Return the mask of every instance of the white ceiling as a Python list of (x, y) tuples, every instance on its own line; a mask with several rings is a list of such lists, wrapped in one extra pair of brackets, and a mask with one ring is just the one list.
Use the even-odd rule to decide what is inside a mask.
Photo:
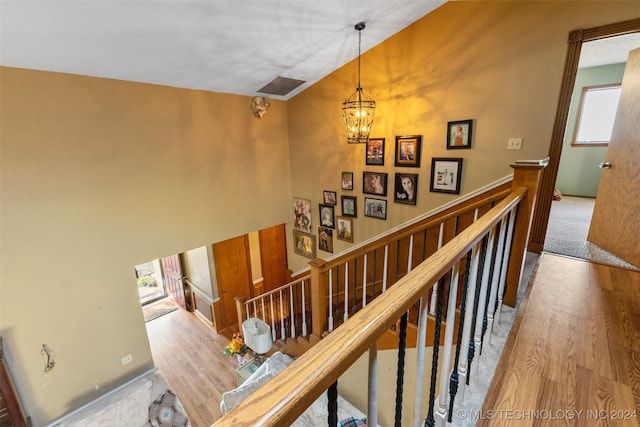
[[(0, 0), (0, 65), (68, 73), (251, 96), (262, 95), (257, 91), (278, 76), (307, 81), (285, 96), (268, 95), (274, 99), (288, 99), (358, 56), (358, 34), (353, 25), (363, 20), (368, 26), (362, 33), (362, 52), (366, 51), (442, 5), (447, 0)], [(592, 66), (625, 61), (630, 48), (640, 46), (640, 34), (618, 38), (593, 42), (583, 45), (581, 66)]]
[(96, 0), (0, 0), (0, 65), (84, 75), (251, 96), (260, 95), (257, 91), (278, 76), (307, 81), (286, 96), (268, 96), (274, 99), (288, 99), (358, 56), (358, 32), (353, 28), (356, 23), (365, 20), (367, 27), (362, 33), (362, 52), (368, 50), (443, 4), (445, 0)]
[(627, 62), (628, 53), (632, 50), (640, 47), (640, 33), (633, 33), (625, 35), (597, 40), (595, 41), (584, 43), (582, 47), (579, 65), (580, 68), (590, 67), (609, 64), (622, 63)]

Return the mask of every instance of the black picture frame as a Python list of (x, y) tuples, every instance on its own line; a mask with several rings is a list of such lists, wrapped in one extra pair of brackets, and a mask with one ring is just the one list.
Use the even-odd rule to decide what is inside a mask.
[(329, 253), (333, 253), (333, 230), (330, 228), (318, 226), (318, 249)]
[(472, 145), (473, 133), (473, 119), (468, 119), (466, 120), (452, 121), (448, 122), (447, 133), (447, 138), (446, 149), (470, 149)]
[(365, 211), (364, 215), (368, 217), (377, 218), (377, 219), (386, 220), (387, 216), (387, 200), (383, 199), (365, 197)]
[(395, 166), (400, 167), (420, 167), (422, 139), (422, 135), (411, 135), (407, 136), (396, 136), (395, 145)]
[(319, 204), (319, 216), (320, 220), (319, 221), (321, 226), (329, 228), (335, 228), (335, 221), (334, 206), (327, 204)]
[(430, 190), (430, 192), (437, 192), (455, 194), (460, 194), (461, 182), (461, 178), (463, 159), (461, 158), (432, 158)]
[(343, 171), (341, 174), (341, 189), (344, 190), (353, 190), (353, 172), (349, 172)]
[(374, 165), (382, 166), (384, 165), (385, 143), (385, 138), (369, 138), (366, 144), (365, 153), (365, 165)]
[(387, 173), (377, 172), (363, 171), (363, 193), (381, 196), (387, 196), (387, 183), (388, 175)]
[(330, 205), (334, 205), (334, 207), (337, 203), (337, 195), (335, 191), (331, 191), (325, 190), (323, 192), (323, 200), (324, 204)]
[(349, 217), (357, 217), (357, 197), (353, 196), (349, 196), (341, 195), (342, 212), (342, 216)]
[(396, 173), (394, 181), (394, 202), (399, 203), (412, 205), (416, 205), (418, 190), (418, 179), (419, 175), (416, 173)]

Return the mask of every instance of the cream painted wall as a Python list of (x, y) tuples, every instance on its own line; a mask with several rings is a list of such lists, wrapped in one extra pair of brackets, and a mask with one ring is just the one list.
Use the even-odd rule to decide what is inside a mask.
[(254, 283), (262, 278), (261, 254), (260, 249), (260, 245), (259, 234), (256, 230), (252, 232), (248, 233), (249, 248), (250, 254), (250, 261), (252, 278), (251, 278)]
[[(450, 2), (362, 56), (362, 85), (378, 102), (373, 135), (387, 138), (385, 166), (365, 169), (394, 173), (392, 154), (395, 135), (422, 134), (424, 139), (417, 206), (389, 204), (388, 221), (362, 217), (361, 173), (365, 170), (363, 146), (347, 146), (340, 116), (341, 102), (355, 89), (356, 69), (353, 62), (286, 103), (273, 100), (268, 115), (257, 121), (249, 110), (249, 98), (245, 97), (0, 67), (1, 219), (0, 328), (21, 395), (36, 426), (43, 425), (153, 366), (137, 295), (133, 265), (216, 242), (280, 223), (291, 223), (291, 196), (311, 198), (316, 213), (324, 189), (358, 196), (360, 214), (354, 224), (356, 243), (451, 200), (455, 196), (427, 192), (431, 156), (464, 156), (462, 194), (509, 174), (509, 163), (520, 158), (542, 158), (547, 154), (569, 31), (640, 17), (640, 2)], [(446, 121), (475, 118), (475, 137), (472, 150), (446, 151)], [(45, 342), (56, 356), (56, 368), (45, 375), (40, 349)], [(355, 172), (355, 191), (341, 192), (338, 176), (343, 169)], [(506, 151), (506, 139), (515, 136), (524, 137), (523, 151)], [(307, 266), (308, 260), (289, 251), (290, 268), (295, 271)], [(123, 367), (119, 359), (130, 352), (134, 363)], [(335, 240), (335, 253), (351, 246)]]
[[(385, 166), (365, 166), (364, 145), (347, 145), (342, 123), (341, 104), (355, 89), (357, 78), (357, 65), (354, 61), (287, 102), (293, 195), (311, 199), (314, 214), (325, 190), (337, 191), (338, 195), (352, 195), (358, 198), (358, 218), (354, 220), (355, 244), (451, 200), (455, 195), (429, 192), (431, 157), (464, 157), (461, 195), (512, 173), (509, 164), (520, 159), (539, 159), (547, 157), (564, 64), (569, 31), (628, 20), (640, 16), (640, 2), (593, 2), (497, 1), (491, 2), (461, 1), (447, 3), (386, 41), (363, 54), (361, 60), (361, 80), (363, 89), (377, 101), (372, 136), (386, 138)], [(388, 213), (386, 221), (364, 217), (364, 196), (362, 192), (362, 174), (364, 170), (387, 172), (391, 183), (396, 172), (419, 172), (417, 206), (394, 204), (390, 186), (388, 190)], [(420, 168), (395, 168), (393, 155), (396, 135), (424, 135)], [(447, 121), (474, 119), (474, 137), (471, 150), (449, 150), (445, 149)], [(354, 191), (341, 191), (339, 181), (340, 171), (354, 171)], [(295, 254), (289, 246), (289, 262), (294, 272), (308, 267), (308, 259)], [(508, 137), (523, 137), (524, 142), (522, 151), (507, 150)], [(353, 245), (334, 239), (335, 254)], [(313, 229), (317, 231), (318, 217), (312, 217)], [(318, 251), (318, 257), (327, 258), (332, 254)], [(351, 40), (357, 48), (357, 35)], [(314, 179), (298, 179), (309, 175)], [(368, 37), (365, 29), (361, 37)]]
[(215, 282), (215, 270), (211, 269), (213, 259), (212, 254), (211, 245), (203, 246), (202, 247), (183, 252), (184, 274), (191, 283), (211, 298), (217, 297), (217, 286), (212, 286)]
[[(4, 336), (7, 354), (20, 394), (35, 425), (40, 427), (154, 366), (137, 294), (133, 265), (213, 243), (290, 220), (290, 182), (285, 102), (273, 101), (268, 114), (257, 120), (250, 111), (250, 98), (246, 97), (2, 67), (0, 73), (2, 174), (1, 189), (1, 270), (0, 333)], [(57, 361), (55, 368), (46, 374), (40, 348), (46, 342)], [(121, 358), (131, 353), (133, 363), (122, 367)]]

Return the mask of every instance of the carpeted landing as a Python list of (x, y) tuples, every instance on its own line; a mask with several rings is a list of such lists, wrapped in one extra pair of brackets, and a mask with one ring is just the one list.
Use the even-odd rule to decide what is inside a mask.
[(559, 255), (563, 255), (612, 266), (639, 271), (639, 269), (587, 240), (595, 199), (582, 197), (562, 196), (561, 200), (553, 200), (544, 245), (544, 251)]

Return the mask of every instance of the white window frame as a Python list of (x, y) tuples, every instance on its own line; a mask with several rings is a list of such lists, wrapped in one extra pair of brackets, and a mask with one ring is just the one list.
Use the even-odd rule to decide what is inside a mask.
[[(593, 120), (594, 116), (598, 116), (598, 120), (602, 120), (601, 124), (605, 130), (613, 130), (614, 123), (621, 89), (621, 83), (593, 86), (583, 86), (581, 95), (572, 144), (572, 146), (607, 146), (611, 138), (611, 132), (608, 138), (603, 138), (601, 134), (599, 138), (589, 138), (589, 131), (587, 127), (583, 125), (583, 120)], [(608, 102), (603, 102), (601, 97), (597, 98), (598, 95), (615, 96), (617, 92), (617, 101), (613, 102), (610, 98)], [(586, 131), (587, 137), (582, 136)]]

